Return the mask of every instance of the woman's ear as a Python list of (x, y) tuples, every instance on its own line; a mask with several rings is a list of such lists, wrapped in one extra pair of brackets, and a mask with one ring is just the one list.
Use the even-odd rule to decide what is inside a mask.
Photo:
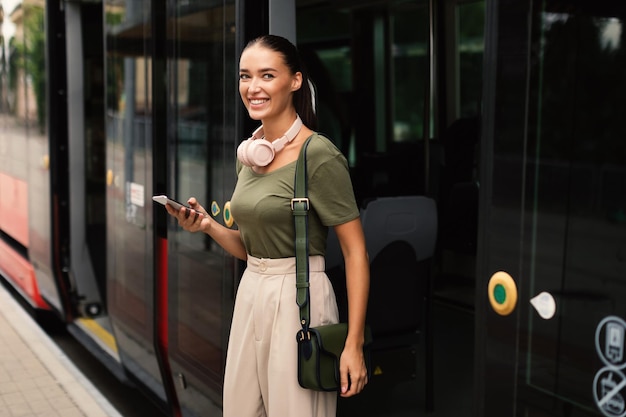
[(302, 73), (300, 72), (296, 72), (292, 80), (292, 91), (296, 91), (300, 89), (302, 84)]

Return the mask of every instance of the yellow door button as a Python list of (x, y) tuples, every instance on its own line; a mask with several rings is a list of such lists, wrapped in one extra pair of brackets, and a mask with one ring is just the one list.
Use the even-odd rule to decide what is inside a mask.
[(515, 309), (518, 297), (516, 284), (512, 277), (507, 273), (503, 271), (498, 271), (490, 277), (488, 288), (488, 294), (490, 303), (495, 312), (503, 316), (508, 315)]
[(229, 228), (233, 226), (234, 222), (234, 220), (231, 213), (230, 206), (230, 201), (227, 201), (224, 206), (223, 211), (224, 209), (223, 216), (225, 225)]

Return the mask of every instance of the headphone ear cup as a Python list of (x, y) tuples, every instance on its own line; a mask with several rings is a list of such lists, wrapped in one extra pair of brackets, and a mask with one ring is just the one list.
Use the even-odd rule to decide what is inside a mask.
[(237, 152), (237, 156), (241, 163), (249, 167), (253, 166), (253, 165), (247, 156), (248, 149), (251, 142), (253, 142), (253, 139), (249, 139), (242, 141), (238, 147)]
[(273, 144), (265, 139), (257, 139), (253, 140), (247, 148), (246, 152), (246, 156), (251, 163), (255, 166), (263, 167), (268, 165), (273, 159), (275, 155), (275, 152)]

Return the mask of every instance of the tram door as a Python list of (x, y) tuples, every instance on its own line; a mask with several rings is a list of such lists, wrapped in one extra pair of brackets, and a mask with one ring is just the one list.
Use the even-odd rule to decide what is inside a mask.
[[(236, 28), (236, 9), (234, 0), (214, 2), (192, 0), (188, 2), (167, 1), (170, 16), (166, 38), (168, 46), (167, 64), (168, 128), (167, 193), (182, 202), (192, 196), (211, 213), (213, 220), (227, 227), (236, 227), (230, 214), (229, 201), (236, 180), (235, 153), (239, 135), (235, 119), (240, 103), (237, 87)], [(220, 415), (222, 384), (228, 336), (237, 282), (239, 262), (204, 233), (190, 233), (181, 229), (171, 217), (168, 221), (168, 306), (168, 353), (177, 396), (182, 410), (190, 415)]]
[(166, 399), (154, 345), (155, 298), (153, 224), (153, 207), (150, 197), (153, 192), (153, 130), (152, 57), (152, 37), (149, 11), (152, 4), (149, 0), (132, 0), (125, 2), (104, 2), (105, 22), (107, 83), (106, 98), (106, 177), (107, 302), (121, 361), (126, 368), (154, 390), (158, 397)]
[(483, 176), (480, 212), (479, 262), (477, 296), (476, 356), (477, 416), (626, 416), (625, 338), (626, 326), (626, 164), (625, 132), (626, 54), (626, 5), (610, 1), (578, 2), (547, 0), (490, 2), (487, 32), (483, 135)]
[[(321, 2), (296, 0), (296, 35), (298, 48), (317, 87), (319, 131), (328, 135), (347, 157), (370, 255), (371, 285), (367, 320), (373, 329), (375, 344), (372, 354), (373, 375), (364, 392), (355, 398), (339, 399), (338, 416), (409, 416), (470, 417), (472, 410), (473, 385), (474, 303), (478, 182), (477, 157), (483, 57), (484, 1), (359, 1)], [(326, 253), (327, 269), (337, 295), (341, 313), (345, 305), (345, 276), (334, 269), (336, 257), (330, 244)], [(448, 157), (444, 165), (444, 146)], [(410, 240), (415, 246), (405, 245)]]

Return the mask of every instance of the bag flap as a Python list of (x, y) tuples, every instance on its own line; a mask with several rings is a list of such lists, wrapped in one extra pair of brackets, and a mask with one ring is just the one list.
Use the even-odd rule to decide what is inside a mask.
[(337, 323), (339, 324), (325, 325), (310, 329), (318, 339), (320, 348), (325, 352), (334, 356), (338, 359), (343, 351), (347, 334), (347, 323)]
[[(348, 327), (347, 323), (339, 323), (337, 324), (327, 325), (311, 328), (310, 331), (315, 334), (319, 341), (319, 345), (324, 352), (334, 355), (338, 360), (344, 348), (347, 335)], [(372, 342), (372, 335), (370, 327), (366, 325), (365, 330), (365, 336), (364, 349), (369, 348)]]

